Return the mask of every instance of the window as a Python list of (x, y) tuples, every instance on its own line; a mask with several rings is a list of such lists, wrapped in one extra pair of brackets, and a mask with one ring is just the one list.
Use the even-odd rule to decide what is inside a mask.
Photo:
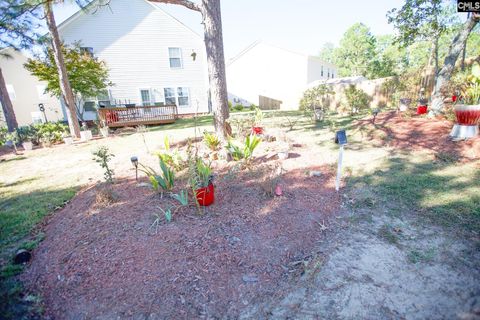
[(169, 48), (169, 54), (170, 68), (182, 68), (182, 58), (181, 49), (179, 48)]
[(8, 94), (11, 100), (15, 100), (16, 98), (15, 90), (14, 89), (13, 85), (7, 84), (6, 86)]
[(142, 105), (144, 106), (148, 106), (152, 105), (150, 90), (146, 89), (142, 89), (140, 90)]
[(164, 88), (165, 104), (168, 105), (176, 104), (175, 91), (175, 89), (173, 88)]
[(321, 66), (321, 74), (322, 78), (324, 74), (323, 70), (323, 66)]
[(175, 88), (164, 88), (165, 104), (167, 105), (171, 105), (173, 104), (179, 106), (189, 106), (189, 88), (185, 87), (177, 87), (175, 92)]
[(328, 68), (327, 71), (328, 72), (327, 75), (327, 79), (330, 78), (330, 71)]
[(189, 92), (188, 88), (184, 87), (179, 87), (177, 88), (178, 98), (178, 105), (181, 106), (188, 106), (189, 104)]
[(334, 72), (332, 71), (331, 77), (333, 80), (334, 76)]

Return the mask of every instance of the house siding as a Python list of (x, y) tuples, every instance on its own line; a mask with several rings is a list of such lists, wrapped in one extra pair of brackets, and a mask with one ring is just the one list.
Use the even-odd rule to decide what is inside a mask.
[(11, 100), (17, 121), (20, 127), (26, 125), (33, 123), (32, 113), (44, 121), (43, 115), (39, 110), (39, 103), (44, 104), (46, 117), (48, 121), (64, 120), (64, 115), (60, 106), (58, 99), (48, 94), (40, 94), (37, 87), (46, 88), (46, 83), (40, 81), (22, 66), (27, 62), (28, 58), (21, 53), (12, 49), (4, 49), (10, 58), (0, 58), (0, 66), (7, 86), (13, 88), (16, 96)]
[[(208, 112), (208, 80), (206, 66), (206, 57), (203, 39), (164, 11), (143, 0), (111, 0), (109, 7), (101, 7), (94, 13), (83, 14), (72, 21), (60, 26), (59, 32), (63, 40), (69, 44), (80, 41), (82, 46), (93, 48), (94, 55), (100, 59), (105, 61), (109, 70), (110, 79), (114, 84), (110, 89), (112, 98), (141, 105), (140, 89), (150, 89), (155, 102), (164, 102), (164, 87), (189, 87), (190, 103), (188, 107), (179, 107), (179, 113)], [(168, 47), (181, 47), (183, 67), (178, 69), (170, 69)], [(193, 51), (197, 53), (195, 62), (191, 56)]]
[[(228, 63), (227, 68), (227, 80), (229, 93), (230, 97), (234, 97), (248, 101), (250, 103), (259, 104), (259, 96), (265, 96), (273, 99), (282, 101), (281, 109), (286, 110), (293, 110), (298, 109), (298, 104), (307, 85), (313, 79), (318, 80), (323, 79), (327, 79), (326, 66), (333, 68), (333, 66), (322, 61), (311, 57), (284, 49), (262, 43), (258, 43), (253, 45)], [(324, 65), (324, 77), (321, 76), (321, 65)]]

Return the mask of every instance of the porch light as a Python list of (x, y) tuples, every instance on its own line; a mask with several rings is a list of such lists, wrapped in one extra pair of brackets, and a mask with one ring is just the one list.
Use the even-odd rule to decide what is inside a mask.
[(192, 51), (191, 56), (193, 61), (197, 60), (196, 59), (197, 54), (192, 48)]
[(138, 182), (138, 157), (136, 156), (132, 156), (130, 159), (132, 164), (135, 168), (136, 179)]

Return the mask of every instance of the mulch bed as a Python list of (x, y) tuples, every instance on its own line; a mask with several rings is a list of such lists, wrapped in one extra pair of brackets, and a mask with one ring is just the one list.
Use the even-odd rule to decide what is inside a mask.
[[(407, 117), (396, 112), (386, 112), (378, 115), (375, 122), (376, 128), (382, 130), (387, 136), (382, 141), (386, 144), (397, 149), (409, 151), (424, 150), (431, 152), (441, 157), (447, 156), (463, 162), (480, 159), (480, 137), (478, 137), (464, 141), (452, 141), (448, 136), (453, 126), (452, 122), (442, 118), (436, 119), (430, 119), (425, 116), (419, 116)], [(370, 119), (358, 120), (357, 125), (364, 125), (373, 126)]]
[[(166, 208), (174, 203), (170, 197), (163, 197), (131, 180), (119, 180), (113, 187), (118, 197), (117, 202), (106, 207), (99, 207), (95, 202), (98, 187), (90, 187), (83, 190), (64, 208), (53, 215), (45, 228), (46, 238), (35, 251), (31, 265), (22, 276), (28, 290), (41, 293), (45, 308), (45, 314), (56, 319), (125, 318), (139, 319), (152, 318), (237, 318), (243, 309), (277, 293), (278, 288), (302, 271), (302, 260), (310, 255), (325, 237), (324, 227), (341, 209), (341, 196), (334, 190), (334, 172), (331, 166), (315, 166), (317, 156), (314, 151), (305, 146), (298, 145), (292, 153), (296, 156), (283, 161), (290, 170), (282, 176), (283, 196), (273, 197), (265, 194), (261, 181), (267, 171), (260, 168), (278, 162), (264, 155), (252, 169), (235, 172), (229, 164), (217, 167), (215, 171), (218, 175), (215, 185), (215, 203), (199, 216), (194, 206), (178, 210), (169, 224), (164, 221), (157, 228), (151, 227), (155, 213), (162, 214), (159, 208)], [(479, 138), (457, 144), (446, 139), (451, 123), (415, 118), (406, 120), (386, 112), (376, 118), (379, 129), (388, 130), (389, 145), (410, 150), (425, 149), (437, 152), (454, 152), (465, 158), (478, 157)], [(320, 177), (306, 174), (305, 165), (310, 170), (319, 171)]]
[(160, 213), (159, 207), (166, 208), (174, 200), (154, 194), (149, 188), (140, 187), (133, 181), (121, 181), (113, 187), (119, 197), (118, 202), (106, 208), (95, 208), (96, 187), (84, 190), (62, 210), (53, 215), (46, 229), (47, 237), (35, 252), (33, 263), (23, 277), (30, 289), (42, 293), (47, 314), (57, 319), (82, 318), (144, 318), (149, 315), (158, 318), (235, 317), (241, 308), (274, 294), (280, 282), (287, 281), (291, 275), (301, 272), (299, 261), (311, 254), (316, 242), (322, 239), (322, 226), (338, 209), (340, 201), (334, 189), (332, 172), (326, 167), (311, 168), (323, 172), (322, 176), (308, 177), (303, 170), (292, 170), (284, 175), (281, 182), (284, 194), (280, 197), (268, 197), (258, 183), (261, 173), (257, 170), (235, 173), (222, 172), (216, 184), (216, 202), (199, 216), (193, 206), (179, 210), (171, 223), (162, 222), (158, 229), (151, 227), (154, 212)]

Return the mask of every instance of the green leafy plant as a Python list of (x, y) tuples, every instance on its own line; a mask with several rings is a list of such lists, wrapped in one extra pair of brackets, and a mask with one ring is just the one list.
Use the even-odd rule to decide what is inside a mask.
[(461, 89), (461, 99), (464, 104), (469, 105), (473, 105), (480, 104), (480, 65), (476, 62), (472, 67), (471, 74), (467, 76), (466, 82)]
[(175, 174), (172, 168), (169, 167), (162, 157), (159, 156), (160, 173), (158, 173), (152, 168), (139, 163), (139, 170), (145, 173), (148, 177), (153, 189), (156, 191), (164, 191), (164, 190), (168, 191), (172, 189), (174, 185)]
[(254, 110), (254, 125), (256, 126), (260, 126), (264, 118), (264, 115), (262, 111), (259, 107), (255, 107)]
[(180, 193), (171, 195), (173, 199), (177, 200), (180, 204), (182, 206), (187, 206), (188, 204), (188, 191), (186, 190), (181, 190)]
[(318, 86), (311, 88), (305, 91), (300, 101), (300, 110), (304, 111), (305, 115), (313, 119), (315, 117), (316, 120), (321, 120), (314, 116), (320, 112), (325, 113), (326, 109), (326, 105), (331, 96), (335, 94), (331, 87), (325, 84), (323, 84)]
[(221, 142), (215, 134), (210, 133), (206, 131), (204, 131), (204, 135), (203, 140), (206, 145), (210, 150), (215, 151), (217, 150)]
[(7, 141), (8, 129), (5, 127), (0, 127), (0, 146), (4, 145)]
[(261, 139), (255, 135), (249, 135), (245, 138), (245, 142), (243, 148), (239, 147), (238, 145), (234, 144), (232, 140), (230, 139), (227, 144), (226, 148), (234, 160), (237, 161), (244, 159), (248, 162), (253, 156), (254, 151), (261, 141)]
[(40, 140), (40, 136), (38, 130), (38, 125), (29, 125), (25, 126), (22, 126), (16, 129), (19, 136), (21, 142), (25, 142), (29, 141), (35, 144), (39, 144)]
[(232, 108), (236, 111), (243, 111), (244, 108), (243, 105), (239, 104), (236, 105)]
[(11, 142), (14, 148), (16, 154), (18, 153), (17, 146), (21, 141), (17, 131), (16, 130), (12, 132), (7, 132), (6, 137), (5, 135), (6, 140)]
[(100, 165), (104, 170), (104, 177), (107, 183), (113, 183), (113, 181), (114, 171), (110, 168), (108, 162), (109, 164), (110, 160), (114, 157), (114, 155), (110, 153), (109, 149), (105, 146), (100, 146), (97, 150), (93, 152), (94, 158), (95, 161), (100, 164)]
[(357, 89), (355, 85), (349, 85), (344, 91), (346, 99), (346, 102), (351, 112), (352, 113), (356, 113), (369, 107), (370, 98), (366, 92), (365, 92), (361, 89)]
[(68, 126), (67, 126), (61, 122), (50, 122), (46, 123), (33, 125), (37, 131), (38, 137), (39, 137), (39, 141), (47, 145), (57, 143), (62, 141), (64, 136), (68, 131)]
[(199, 158), (198, 158), (196, 162), (196, 174), (197, 178), (195, 182), (197, 188), (201, 188), (208, 187), (208, 186), (211, 182), (212, 178), (212, 170), (211, 166), (203, 161), (203, 159)]

